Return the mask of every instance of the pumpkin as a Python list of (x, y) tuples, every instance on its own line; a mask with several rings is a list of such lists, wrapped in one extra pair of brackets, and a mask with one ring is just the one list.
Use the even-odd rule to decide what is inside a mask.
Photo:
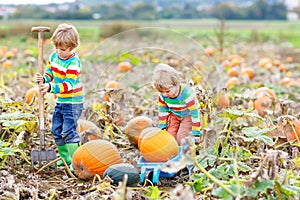
[(147, 128), (146, 128), (141, 132), (138, 144), (138, 147), (144, 159), (149, 162), (165, 162), (169, 160), (174, 156), (178, 155), (178, 144), (175, 138), (172, 134), (165, 130), (162, 130), (156, 127), (149, 127)]
[(117, 99), (122, 97), (116, 97), (116, 95), (114, 93), (115, 90), (121, 90), (125, 89), (125, 86), (120, 82), (113, 80), (111, 80), (107, 82), (105, 86), (106, 92), (104, 95), (104, 99), (108, 102), (112, 102), (111, 101), (112, 98), (114, 102), (116, 102), (120, 99)]
[(205, 48), (205, 54), (208, 56), (213, 56), (214, 55), (214, 51), (213, 47), (208, 46), (208, 47)]
[(149, 127), (153, 125), (153, 121), (149, 118), (145, 116), (139, 116), (132, 119), (127, 123), (125, 127), (125, 131), (124, 131), (128, 138), (130, 143), (135, 146), (137, 147), (138, 145), (139, 136), (142, 131), (147, 127)]
[(242, 68), (241, 71), (240, 75), (241, 77), (246, 76), (250, 79), (248, 80), (252, 80), (254, 76), (254, 72), (253, 69), (252, 69), (248, 67), (244, 67), (246, 68)]
[(228, 73), (228, 75), (232, 77), (236, 77), (238, 74), (238, 72), (236, 68), (230, 68), (227, 73)]
[(11, 60), (7, 60), (3, 62), (2, 65), (4, 68), (9, 68), (13, 66), (13, 64)]
[(24, 99), (25, 103), (30, 104), (30, 105), (36, 100), (37, 100), (39, 93), (39, 88), (37, 87), (33, 87), (29, 89), (26, 93)]
[(105, 89), (124, 89), (125, 88), (123, 84), (119, 82), (114, 80), (111, 80), (107, 82), (105, 86)]
[(300, 120), (292, 116), (286, 115), (288, 116), (282, 116), (279, 121), (278, 124), (279, 130), (280, 130), (284, 133), (286, 137), (288, 142), (296, 141), (300, 142)]
[(126, 163), (122, 163), (120, 164), (116, 164), (111, 166), (106, 169), (103, 175), (104, 179), (107, 175), (108, 176), (112, 179), (112, 184), (117, 185), (118, 185), (119, 182), (123, 181), (124, 176), (126, 173), (128, 177), (126, 185), (128, 186), (132, 186), (136, 185), (139, 181), (139, 172), (133, 165)]
[(220, 108), (226, 108), (230, 106), (230, 100), (227, 94), (225, 93), (221, 94), (220, 96), (218, 96), (217, 100), (217, 104), (218, 104)]
[(239, 81), (240, 80), (236, 77), (231, 77), (226, 83), (226, 88), (229, 89), (235, 85), (237, 85)]
[(101, 135), (102, 135), (101, 131), (99, 127), (97, 127), (97, 125), (90, 121), (84, 119), (80, 119), (77, 121), (77, 125), (76, 132), (78, 132), (80, 134), (81, 138), (81, 143), (83, 144), (91, 140), (94, 140), (101, 139)]
[(130, 71), (132, 67), (131, 63), (124, 61), (125, 62), (120, 62), (117, 67), (120, 72), (126, 72)]
[(274, 105), (273, 106), (273, 101), (277, 99), (275, 92), (272, 90), (266, 87), (260, 87), (262, 88), (258, 88), (255, 92), (254, 95), (255, 99), (253, 104), (251, 101), (248, 105), (248, 107), (253, 107), (254, 105), (254, 109), (257, 110), (258, 114), (263, 117), (266, 115), (266, 110), (272, 110)]
[(79, 179), (88, 179), (92, 178), (96, 174), (102, 176), (105, 170), (110, 166), (117, 164), (122, 163), (121, 157), (119, 152), (115, 146), (111, 142), (104, 140), (93, 140), (84, 144), (77, 149), (74, 154), (72, 160), (72, 165), (74, 169), (74, 173), (76, 174)]

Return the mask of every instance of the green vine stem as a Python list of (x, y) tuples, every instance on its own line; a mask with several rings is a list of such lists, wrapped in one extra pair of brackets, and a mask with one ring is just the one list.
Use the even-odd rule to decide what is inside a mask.
[(230, 119), (227, 124), (226, 122), (226, 126), (225, 126), (226, 128), (229, 124), (229, 126), (227, 130), (227, 134), (225, 139), (224, 144), (223, 146), (226, 147), (227, 145), (227, 143), (229, 139), (230, 134), (232, 129), (232, 124)]
[(236, 196), (233, 191), (226, 187), (226, 185), (224, 184), (219, 180), (212, 175), (198, 163), (196, 157), (194, 157), (194, 163), (199, 170), (203, 173), (211, 180), (216, 184), (219, 186), (232, 196), (234, 197)]

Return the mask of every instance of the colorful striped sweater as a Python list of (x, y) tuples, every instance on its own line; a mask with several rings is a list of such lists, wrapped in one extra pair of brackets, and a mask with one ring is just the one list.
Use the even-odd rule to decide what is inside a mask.
[(177, 116), (183, 118), (187, 116), (191, 116), (192, 120), (192, 134), (196, 136), (198, 136), (201, 134), (200, 129), (201, 125), (200, 124), (200, 117), (198, 109), (199, 108), (199, 104), (194, 91), (190, 86), (186, 85), (187, 86), (181, 86), (179, 95), (175, 98), (168, 98), (164, 96), (161, 93), (158, 97), (158, 105), (159, 117), (158, 115), (159, 123), (159, 128), (163, 129), (167, 127), (167, 119), (170, 113), (171, 112)]
[(50, 93), (58, 94), (57, 95), (56, 103), (83, 103), (84, 98), (83, 91), (83, 85), (81, 81), (81, 72), (82, 68), (81, 63), (79, 58), (76, 54), (67, 60), (63, 60), (59, 58), (56, 52), (54, 52), (50, 55), (47, 67), (44, 74), (44, 78), (46, 83), (50, 83), (51, 87)]

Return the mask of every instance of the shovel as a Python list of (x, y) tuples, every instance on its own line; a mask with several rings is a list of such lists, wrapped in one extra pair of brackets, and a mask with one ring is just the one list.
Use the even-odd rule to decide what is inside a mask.
[[(44, 98), (41, 93), (41, 91), (39, 91), (38, 101), (39, 107), (39, 115), (40, 135), (40, 149), (32, 149), (31, 152), (31, 160), (32, 168), (34, 168), (34, 164), (38, 161), (39, 167), (40, 169), (42, 165), (44, 162), (45, 164), (55, 159), (56, 159), (56, 152), (52, 149), (46, 149), (45, 146), (45, 129), (44, 108)], [(32, 27), (31, 32), (38, 32), (38, 71), (41, 75), (42, 74), (44, 73), (43, 66), (43, 33), (45, 32), (49, 32), (51, 28), (47, 27), (43, 27), (39, 26), (37, 27)], [(39, 85), (43, 84), (40, 81)], [(56, 168), (56, 164), (55, 162), (55, 166)]]

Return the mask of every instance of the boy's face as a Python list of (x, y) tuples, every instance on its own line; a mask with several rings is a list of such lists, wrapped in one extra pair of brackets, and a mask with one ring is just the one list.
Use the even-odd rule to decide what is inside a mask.
[(72, 53), (71, 48), (57, 46), (56, 49), (56, 51), (60, 59), (65, 60), (69, 58), (69, 57)]
[(175, 86), (166, 90), (162, 91), (161, 92), (162, 95), (168, 98), (176, 98), (179, 94), (179, 86)]

